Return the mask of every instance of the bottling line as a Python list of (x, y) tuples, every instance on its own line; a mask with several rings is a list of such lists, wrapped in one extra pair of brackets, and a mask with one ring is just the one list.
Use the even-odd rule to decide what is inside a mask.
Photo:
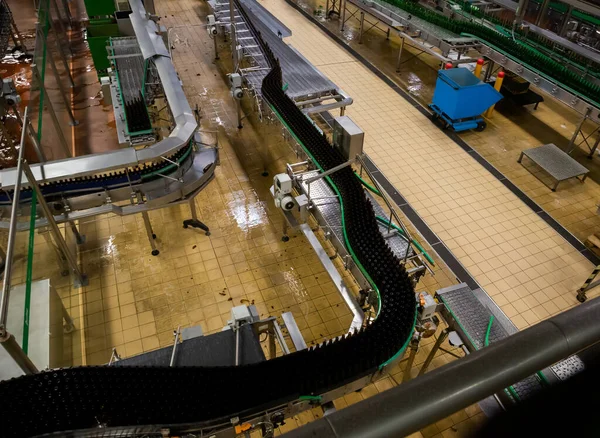
[[(173, 346), (122, 359), (115, 350), (107, 365), (34, 371), (16, 349), (11, 353), (26, 375), (0, 382), (0, 395), (9, 400), (0, 421), (1, 436), (202, 436), (229, 437), (259, 431), (267, 437), (289, 417), (320, 405), (328, 415), (336, 398), (359, 390), (383, 375), (406, 354), (409, 369), (424, 339), (433, 335), (443, 319), (445, 326), (418, 375), (423, 374), (446, 338), (469, 358), (456, 362), (482, 371), (446, 387), (448, 397), (438, 404), (426, 399), (431, 388), (445, 386), (437, 380), (424, 390), (414, 409), (430, 409), (430, 416), (411, 411), (397, 421), (395, 433), (408, 433), (453, 412), (454, 408), (481, 400), (491, 412), (511, 406), (583, 369), (586, 356), (575, 354), (596, 343), (600, 335), (597, 325), (598, 299), (520, 334), (533, 360), (527, 360), (523, 347), (513, 355), (519, 362), (506, 359), (517, 329), (483, 290), (465, 282), (438, 290), (434, 297), (418, 290), (418, 280), (431, 270), (434, 260), (413, 237), (392, 204), (389, 188), (377, 181), (375, 165), (363, 153), (364, 132), (343, 112), (354, 100), (282, 40), (290, 31), (255, 0), (212, 1), (206, 28), (215, 40), (215, 58), (219, 57), (216, 40), (220, 28), (227, 32), (233, 47), (233, 70), (228, 78), (231, 95), (237, 104), (239, 129), (243, 128), (242, 99), (248, 99), (262, 122), (278, 128), (298, 159), (274, 177), (271, 194), (283, 217), (282, 242), (287, 242), (292, 229), (301, 232), (312, 246), (354, 318), (346, 334), (308, 348), (289, 312), (282, 315), (296, 351), (290, 353), (275, 317), (260, 319), (254, 306), (235, 306), (223, 331), (205, 337), (195, 327), (175, 330)], [(105, 213), (123, 215), (142, 213), (154, 254), (158, 255), (147, 211), (189, 202), (193, 219), (183, 223), (210, 232), (197, 218), (193, 198), (212, 181), (219, 158), (218, 146), (208, 145), (185, 95), (169, 50), (168, 33), (147, 10), (152, 2), (129, 0), (131, 35), (103, 39), (110, 63), (102, 75), (106, 93), (111, 95), (120, 142), (130, 145), (117, 151), (29, 165), (19, 158), (17, 168), (0, 170), (0, 204), (5, 228), (17, 227), (16, 205), (37, 198), (46, 213), (34, 226), (51, 226)], [(557, 76), (553, 62), (538, 54), (539, 70), (531, 71), (520, 60), (527, 50), (477, 24), (452, 20), (411, 2), (394, 1), (393, 6), (410, 13), (409, 18), (377, 1), (349, 0), (395, 28), (406, 39), (421, 38), (443, 49), (439, 60), (474, 61), (459, 55), (474, 49), (525, 76), (537, 77), (536, 85), (590, 117), (598, 118), (598, 84), (564, 69)], [(160, 137), (147, 108), (158, 101), (166, 105), (172, 126), (168, 135)], [(339, 258), (361, 288), (359, 296), (352, 294), (332, 261)], [(309, 224), (310, 216), (336, 251), (329, 257)], [(335, 417), (327, 427), (318, 422), (310, 432), (336, 435)], [(265, 333), (269, 340), (269, 360), (261, 349), (260, 338)], [(11, 337), (0, 318), (0, 337)], [(574, 332), (572, 321), (584, 321), (581, 331)], [(446, 35), (426, 33), (432, 24)]]

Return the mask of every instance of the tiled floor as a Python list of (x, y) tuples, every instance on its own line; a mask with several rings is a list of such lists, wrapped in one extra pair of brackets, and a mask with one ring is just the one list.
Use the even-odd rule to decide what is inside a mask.
[(282, 0), (266, 0), (264, 5), (294, 32), (288, 41), (335, 83), (352, 96), (356, 102), (346, 111), (366, 133), (365, 149), (379, 167), (486, 290), (520, 329), (577, 304), (574, 293), (591, 271), (592, 265), (577, 252), (515, 196), (425, 117), (366, 68)]
[[(590, 173), (585, 185), (573, 180), (561, 184), (557, 192), (553, 193), (529, 172), (516, 163), (521, 150), (553, 142), (564, 150), (569, 150), (569, 141), (582, 116), (543, 93), (545, 100), (537, 109), (519, 107), (506, 101), (498, 103), (493, 118), (487, 120), (488, 126), (485, 132), (464, 132), (460, 136), (528, 195), (532, 198), (572, 233), (583, 241), (590, 235), (600, 230), (600, 217), (596, 212), (600, 197), (600, 157), (596, 156), (593, 160), (587, 159), (588, 150), (584, 144), (572, 153), (573, 158), (589, 169)], [(362, 44), (358, 44), (359, 20), (357, 14), (346, 22), (344, 32), (339, 32), (340, 23), (338, 19), (326, 20), (319, 18), (320, 22), (383, 72), (422, 105), (431, 103), (440, 61), (405, 42), (401, 63), (400, 73), (396, 73), (396, 67), (400, 38), (392, 32), (388, 41), (384, 32), (375, 27), (362, 35)], [(325, 0), (297, 0), (299, 4), (307, 5), (308, 10), (317, 10), (319, 5), (325, 8)], [(588, 121), (583, 128), (588, 136), (598, 125)], [(347, 19), (355, 9), (350, 4)], [(591, 143), (600, 136), (599, 131), (591, 139)], [(577, 144), (583, 140), (579, 135)], [(365, 29), (370, 29), (370, 25), (365, 24)]]

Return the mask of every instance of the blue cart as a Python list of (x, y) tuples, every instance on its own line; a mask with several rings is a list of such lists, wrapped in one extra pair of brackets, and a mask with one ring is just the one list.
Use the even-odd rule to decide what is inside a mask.
[(486, 124), (481, 114), (490, 107), (502, 99), (502, 95), (490, 85), (483, 82), (465, 68), (454, 68), (439, 71), (432, 103), (429, 107), (434, 111), (433, 118), (442, 121), (445, 127), (451, 127), (457, 132), (473, 129), (480, 131), (486, 128)]

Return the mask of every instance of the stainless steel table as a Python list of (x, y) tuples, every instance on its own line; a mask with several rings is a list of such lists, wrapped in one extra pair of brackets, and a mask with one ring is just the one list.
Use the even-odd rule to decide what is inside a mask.
[(521, 152), (518, 162), (522, 163), (523, 156), (527, 156), (529, 159), (540, 167), (553, 178), (557, 182), (550, 189), (555, 192), (559, 183), (572, 178), (577, 178), (583, 183), (588, 175), (589, 170), (555, 145), (551, 143), (545, 145), (525, 150)]

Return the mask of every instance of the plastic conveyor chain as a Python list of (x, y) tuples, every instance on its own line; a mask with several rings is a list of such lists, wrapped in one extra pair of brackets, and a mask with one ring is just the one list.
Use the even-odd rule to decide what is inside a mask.
[[(41, 189), (47, 201), (58, 200), (71, 196), (95, 193), (150, 181), (177, 170), (177, 166), (173, 162), (180, 164), (190, 158), (193, 147), (191, 143), (181, 148), (167, 160), (163, 160), (149, 164), (96, 175), (70, 178), (41, 184)], [(13, 190), (0, 192), (0, 205), (11, 205)], [(21, 202), (30, 200), (32, 192), (31, 187), (23, 188), (20, 197)]]
[[(380, 233), (373, 209), (353, 171), (347, 167), (328, 176), (329, 183), (340, 194), (346, 243), (356, 262), (363, 270), (380, 296), (381, 303), (378, 317), (360, 330), (317, 346), (256, 364), (233, 367), (122, 367), (92, 366), (53, 370), (0, 382), (0, 397), (7, 401), (0, 417), (0, 433), (2, 437), (39, 435), (46, 433), (93, 429), (99, 434), (127, 436), (129, 426), (169, 427), (171, 431), (184, 430), (182, 424), (230, 424), (230, 418), (238, 417), (243, 420), (266, 410), (297, 399), (302, 396), (319, 395), (373, 373), (404, 351), (412, 334), (416, 316), (416, 306), (413, 286), (405, 270)], [(280, 66), (270, 50), (257, 34), (272, 69), (264, 79), (262, 87), (264, 98), (319, 167), (326, 170), (346, 161), (284, 93)]]

